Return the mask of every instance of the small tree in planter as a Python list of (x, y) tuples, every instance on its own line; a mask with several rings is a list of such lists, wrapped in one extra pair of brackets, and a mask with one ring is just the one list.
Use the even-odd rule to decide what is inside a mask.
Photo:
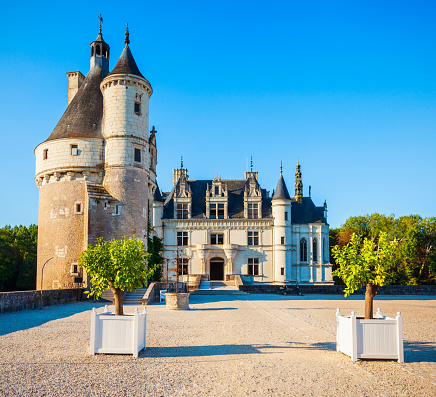
[(141, 288), (148, 278), (152, 276), (156, 267), (147, 268), (148, 261), (150, 256), (147, 252), (142, 242), (134, 237), (128, 238), (125, 236), (120, 240), (115, 240), (106, 241), (102, 238), (98, 238), (93, 246), (82, 252), (79, 259), (80, 264), (91, 278), (91, 290), (87, 295), (100, 298), (101, 294), (109, 287), (114, 296), (115, 315), (123, 315), (123, 309), (122, 294), (124, 289), (130, 291), (136, 288)]
[(332, 249), (332, 253), (339, 267), (333, 274), (343, 280), (346, 286), (344, 292), (346, 297), (362, 287), (366, 286), (365, 299), (365, 319), (373, 319), (373, 300), (377, 293), (379, 287), (384, 285), (385, 280), (389, 274), (388, 270), (398, 243), (396, 240), (390, 241), (385, 232), (380, 232), (377, 242), (371, 239), (365, 238), (362, 242), (362, 237), (355, 234), (352, 235), (351, 242), (342, 248), (337, 245)]

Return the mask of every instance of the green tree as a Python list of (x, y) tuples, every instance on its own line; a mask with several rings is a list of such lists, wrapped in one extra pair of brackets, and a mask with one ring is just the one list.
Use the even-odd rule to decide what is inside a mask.
[(164, 262), (164, 258), (162, 255), (164, 247), (162, 239), (157, 236), (153, 236), (149, 232), (148, 239), (148, 246), (147, 248), (150, 255), (149, 266), (154, 267), (155, 271), (151, 276), (150, 281), (161, 281), (162, 277), (162, 266)]
[(0, 229), (0, 291), (29, 290), (36, 288), (37, 246), (37, 225), (31, 225), (27, 227), (21, 225), (12, 227), (8, 225)]
[(385, 232), (380, 232), (377, 241), (367, 237), (363, 238), (357, 234), (353, 234), (349, 243), (343, 247), (337, 245), (332, 248), (333, 255), (339, 268), (332, 273), (336, 276), (343, 280), (346, 286), (344, 292), (346, 297), (347, 296), (366, 285), (365, 302), (365, 319), (369, 319), (373, 318), (373, 300), (380, 286), (384, 285), (386, 279), (389, 275), (390, 267), (398, 244), (397, 240), (389, 240)]
[(94, 245), (81, 253), (79, 260), (80, 265), (82, 266), (90, 277), (91, 286), (89, 296), (93, 296), (98, 299), (103, 291), (109, 287), (114, 296), (115, 315), (122, 315), (123, 311), (122, 296), (123, 290), (131, 290), (142, 287), (146, 281), (155, 271), (155, 267), (147, 265), (151, 255), (147, 253), (143, 243), (134, 237), (128, 238), (125, 236), (120, 240), (115, 240), (106, 241), (101, 238), (97, 239)]

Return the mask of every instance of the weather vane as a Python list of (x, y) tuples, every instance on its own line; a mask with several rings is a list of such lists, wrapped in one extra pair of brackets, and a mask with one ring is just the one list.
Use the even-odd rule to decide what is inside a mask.
[(99, 16), (98, 16), (100, 23), (99, 31), (101, 34), (101, 25), (103, 21), (103, 17), (102, 19), (101, 12)]

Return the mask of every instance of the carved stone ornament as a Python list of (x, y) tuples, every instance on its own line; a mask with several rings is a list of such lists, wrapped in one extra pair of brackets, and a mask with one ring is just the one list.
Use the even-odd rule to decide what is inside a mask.
[(73, 178), (75, 174), (75, 173), (70, 171), (68, 172), (67, 173), (67, 179), (68, 181), (72, 181)]

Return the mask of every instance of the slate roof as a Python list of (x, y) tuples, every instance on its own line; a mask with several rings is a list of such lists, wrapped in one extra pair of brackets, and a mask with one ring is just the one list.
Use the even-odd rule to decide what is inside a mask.
[(322, 213), (315, 205), (310, 197), (303, 197), (302, 203), (298, 203), (294, 198), (292, 198), (291, 215), (291, 220), (293, 224), (306, 224), (319, 222), (328, 224)]
[(164, 201), (160, 192), (159, 186), (157, 185), (153, 198), (155, 202), (164, 202)]
[(140, 72), (134, 59), (130, 49), (127, 43), (113, 70), (108, 75), (123, 74), (128, 74), (135, 75), (141, 77), (145, 79), (143, 75)]
[(276, 188), (274, 193), (272, 199), (285, 199), (289, 200), (291, 199), (287, 188), (282, 174), (281, 174)]
[[(288, 196), (291, 201), (291, 219), (293, 224), (325, 223), (327, 224), (320, 207), (316, 207), (311, 198), (304, 197), (302, 203), (298, 203), (295, 199), (290, 197), (287, 189), (283, 193), (284, 197)], [(221, 180), (226, 184), (228, 193), (228, 213), (230, 219), (244, 218), (244, 192), (247, 180)], [(189, 180), (188, 183), (192, 193), (192, 219), (206, 219), (206, 193), (207, 185), (212, 186), (212, 180)], [(171, 192), (162, 192), (162, 200), (165, 200), (164, 209), (164, 219), (174, 219), (174, 202), (173, 197), (177, 187), (174, 187)], [(266, 190), (262, 188), (262, 218), (272, 219), (272, 197), (266, 197)]]
[(97, 185), (89, 183), (86, 184), (86, 185), (88, 196), (93, 199), (100, 200), (116, 201), (116, 199), (112, 196), (109, 193), (102, 185)]
[(71, 102), (53, 131), (47, 141), (56, 139), (65, 138), (77, 137), (98, 138), (103, 139), (102, 133), (103, 97), (99, 87), (103, 77), (101, 68), (95, 66), (88, 74)]

